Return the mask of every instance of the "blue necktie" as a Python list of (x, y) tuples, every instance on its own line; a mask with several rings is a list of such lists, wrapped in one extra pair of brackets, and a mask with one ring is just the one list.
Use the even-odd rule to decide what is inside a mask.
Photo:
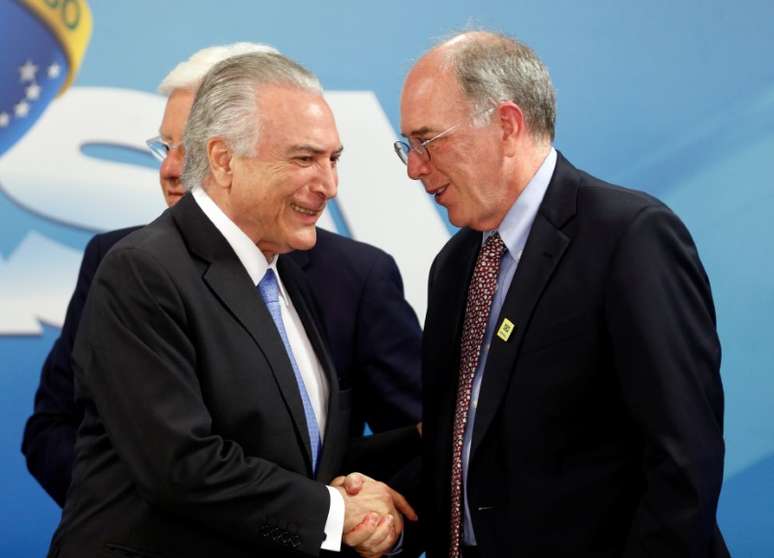
[(274, 271), (270, 267), (258, 284), (258, 288), (263, 299), (277, 328), (289, 359), (298, 385), (303, 405), (311, 447), (313, 472), (316, 473), (318, 456), (321, 449), (321, 442), (319, 428), (309, 396), (289, 342), (282, 318), (279, 297), (279, 286)]

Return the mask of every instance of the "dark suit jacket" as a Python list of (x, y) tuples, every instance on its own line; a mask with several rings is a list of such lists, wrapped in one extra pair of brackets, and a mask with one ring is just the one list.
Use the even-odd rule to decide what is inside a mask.
[(325, 438), (315, 483), (312, 479), (309, 443), (300, 394), (284, 346), (262, 299), (232, 249), (189, 195), (150, 225), (120, 241), (104, 259), (94, 279), (73, 353), (77, 399), (86, 411), (78, 433), (71, 491), (51, 547), (50, 556), (285, 556), (318, 554), (329, 509), (329, 493), (323, 484), (340, 472), (347, 446), (350, 392), (340, 391), (334, 369), (317, 326), (310, 295), (299, 268), (281, 256), (279, 272), (328, 379), (330, 390)]
[[(507, 317), (516, 327), (507, 342), (494, 336), (488, 356), (476, 413), (466, 490), (481, 556), (558, 557), (703, 557), (728, 555), (714, 519), (723, 470), (723, 396), (719, 373), (720, 351), (709, 284), (692, 239), (681, 221), (665, 206), (648, 195), (608, 185), (574, 168), (559, 154), (556, 169), (534, 223), (494, 331)], [(483, 235), (464, 228), (447, 243), (435, 260), (430, 273), (428, 310), (424, 333), (424, 509), (430, 558), (448, 555), (451, 436), (459, 363), (459, 347), (468, 286)]]
[[(373, 431), (380, 432), (417, 423), (421, 415), (420, 386), (420, 327), (413, 311), (404, 298), (401, 276), (392, 257), (375, 247), (319, 229), (317, 243), (313, 250), (288, 254), (302, 269), (312, 288), (315, 303), (321, 317), (340, 384), (354, 392), (350, 429), (353, 435), (362, 433), (366, 420)], [(63, 506), (70, 481), (76, 430), (83, 416), (83, 411), (73, 400), (73, 374), (70, 359), (81, 314), (94, 274), (105, 255), (116, 242), (140, 227), (133, 227), (96, 235), (86, 247), (75, 291), (69, 305), (62, 331), (43, 365), (34, 411), (25, 428), (22, 447), (30, 472), (59, 505)]]
[(39, 386), (35, 395), (34, 411), (26, 423), (22, 443), (22, 451), (26, 459), (28, 469), (50, 496), (62, 507), (70, 484), (74, 455), (74, 448), (77, 429), (83, 417), (83, 409), (75, 404), (71, 356), (82, 313), (91, 284), (100, 262), (112, 246), (122, 238), (141, 227), (131, 227), (97, 235), (91, 239), (85, 250), (74, 293), (68, 305), (67, 312), (60, 336), (55, 342), (42, 367)]
[(352, 436), (362, 434), (365, 423), (376, 433), (416, 424), (421, 418), (421, 330), (414, 311), (405, 300), (401, 275), (393, 258), (378, 248), (318, 228), (316, 245), (312, 250), (287, 254), (302, 268), (310, 286), (326, 331), (341, 386), (353, 388), (353, 411), (351, 421)]

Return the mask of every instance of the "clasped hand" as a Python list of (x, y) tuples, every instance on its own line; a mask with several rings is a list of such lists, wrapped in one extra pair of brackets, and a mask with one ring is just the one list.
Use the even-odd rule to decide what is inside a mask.
[(418, 520), (416, 513), (403, 496), (385, 484), (360, 473), (351, 473), (345, 477), (341, 476), (334, 479), (331, 485), (339, 490), (344, 498), (346, 509), (345, 514), (343, 542), (352, 547), (364, 558), (376, 558), (391, 550), (394, 546), (403, 529), (403, 516), (412, 521)]

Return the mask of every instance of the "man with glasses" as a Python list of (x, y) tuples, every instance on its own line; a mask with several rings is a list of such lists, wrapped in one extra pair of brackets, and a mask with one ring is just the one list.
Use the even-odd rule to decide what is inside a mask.
[[(323, 323), (340, 383), (353, 391), (350, 433), (354, 436), (362, 433), (366, 422), (375, 433), (403, 427), (413, 427), (420, 419), (419, 353), (421, 332), (415, 314), (404, 298), (401, 276), (393, 258), (375, 247), (318, 229), (316, 246), (310, 250), (289, 253), (313, 285), (313, 294)], [(22, 447), (30, 471), (46, 491), (62, 507), (70, 484), (76, 431), (83, 417), (83, 409), (73, 401), (73, 373), (70, 358), (82, 311), (95, 273), (102, 259), (115, 243), (140, 227), (133, 227), (96, 235), (86, 247), (75, 291), (70, 302), (63, 327), (43, 366), (33, 414), (27, 421)], [(277, 52), (272, 48), (261, 44), (237, 43), (202, 49), (172, 70), (162, 82), (158, 90), (168, 97), (158, 136), (148, 141), (148, 146), (161, 163), (159, 175), (162, 192), (168, 207), (176, 204), (186, 192), (181, 180), (184, 154), (182, 143), (183, 132), (197, 89), (208, 70), (221, 60), (248, 52)], [(380, 468), (386, 474), (399, 465), (386, 458)], [(412, 455), (419, 448), (405, 447), (405, 455)], [(418, 435), (412, 441), (418, 445)]]
[(437, 255), (429, 275), (429, 296), (423, 343), (423, 509), (429, 558), (493, 556), (554, 557), (729, 556), (714, 518), (723, 472), (723, 394), (719, 372), (720, 350), (709, 283), (690, 235), (679, 218), (650, 195), (609, 185), (573, 167), (554, 147), (555, 94), (546, 68), (528, 47), (510, 38), (485, 31), (459, 34), (426, 53), (408, 73), (401, 96), (401, 132), (405, 139), (394, 146), (409, 173), (448, 213), (450, 221), (461, 229)]

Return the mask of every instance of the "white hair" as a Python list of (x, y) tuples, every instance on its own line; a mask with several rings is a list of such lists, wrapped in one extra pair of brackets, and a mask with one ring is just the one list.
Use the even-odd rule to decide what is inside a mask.
[(209, 172), (207, 145), (210, 138), (221, 137), (235, 155), (251, 155), (256, 149), (260, 125), (260, 108), (258, 104), (258, 89), (266, 86), (275, 85), (306, 90), (321, 96), (323, 90), (316, 76), (295, 62), (280, 54), (268, 52), (252, 52), (247, 54), (229, 57), (215, 65), (205, 76), (197, 92), (184, 133), (185, 160), (182, 181), (188, 190), (199, 184), (204, 186), (204, 181)]
[(182, 89), (197, 91), (208, 71), (220, 62), (228, 58), (239, 55), (258, 52), (279, 54), (278, 50), (267, 44), (244, 42), (240, 42), (231, 44), (208, 47), (198, 51), (185, 61), (180, 63), (171, 71), (167, 74), (158, 87), (158, 92), (166, 96), (170, 96), (175, 89)]
[(480, 112), (498, 102), (509, 100), (517, 104), (524, 113), (528, 128), (535, 137), (553, 140), (555, 132), (556, 108), (555, 92), (547, 68), (530, 47), (515, 39), (501, 34), (484, 31), (474, 31), (457, 34), (447, 42), (453, 45), (446, 56), (446, 62), (454, 70), (461, 89), (473, 106), (473, 111)]

